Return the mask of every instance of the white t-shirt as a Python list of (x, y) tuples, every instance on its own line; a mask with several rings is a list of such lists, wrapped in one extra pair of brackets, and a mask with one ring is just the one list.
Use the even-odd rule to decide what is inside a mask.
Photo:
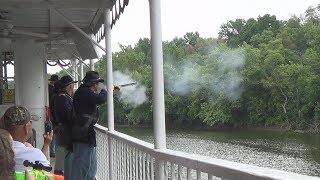
[(16, 141), (14, 141), (15, 159), (15, 170), (18, 171), (25, 171), (25, 169), (31, 169), (33, 168), (28, 168), (23, 165), (23, 163), (26, 159), (27, 160), (30, 162), (35, 163), (35, 161), (38, 161), (45, 166), (49, 166), (50, 164), (46, 157), (42, 152), (41, 150), (36, 148), (30, 147), (26, 147), (23, 143)]

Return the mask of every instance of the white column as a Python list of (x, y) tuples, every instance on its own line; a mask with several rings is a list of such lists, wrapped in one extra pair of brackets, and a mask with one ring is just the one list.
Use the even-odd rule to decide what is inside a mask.
[[(3, 79), (4, 71), (3, 62), (4, 58), (1, 54), (2, 52), (7, 51), (10, 49), (11, 43), (11, 39), (7, 38), (1, 38), (0, 36), (0, 93), (2, 94), (2, 98), (1, 96), (0, 99), (3, 98), (4, 98), (2, 93), (4, 93), (3, 88), (2, 90), (4, 83)], [(7, 108), (11, 106), (12, 106), (12, 104), (2, 105), (1, 106), (2, 102), (0, 100), (0, 116), (1, 118)]]
[(43, 144), (44, 125), (45, 117), (46, 88), (47, 84), (45, 84), (44, 65), (46, 57), (45, 52), (45, 48), (44, 44), (40, 43), (36, 43), (31, 40), (16, 40), (14, 43), (15, 60), (16, 90), (19, 99), (16, 99), (16, 104), (21, 105), (27, 107), (32, 114), (38, 116), (39, 120), (33, 122), (33, 127), (36, 131), (37, 148), (41, 148)]
[[(78, 81), (79, 79), (78, 66), (78, 62), (79, 62), (76, 58), (75, 61), (75, 79), (73, 80)], [(78, 85), (80, 84), (76, 83), (75, 86), (75, 88), (78, 88)]]
[(94, 60), (92, 59), (90, 59), (90, 70), (93, 71), (94, 71)]
[[(4, 104), (3, 103), (3, 60), (0, 56), (0, 105)], [(2, 115), (3, 114), (0, 114), (0, 118)], [(1, 50), (0, 52), (1, 54)]]
[[(113, 95), (113, 84), (112, 63), (112, 59), (111, 38), (111, 24), (110, 9), (107, 8), (105, 11), (105, 21), (104, 25), (105, 31), (105, 39), (106, 59), (106, 71), (107, 91), (107, 106), (108, 118), (107, 116), (108, 124), (108, 130), (110, 131), (114, 131), (114, 116)], [(115, 179), (114, 175), (113, 152), (112, 138), (108, 135), (109, 164), (109, 179), (111, 180)]]
[[(166, 141), (165, 118), (164, 93), (164, 86), (163, 63), (162, 40), (161, 12), (160, 0), (149, 0), (150, 12), (151, 39), (152, 51), (152, 79), (153, 101), (153, 113), (154, 131), (154, 135), (155, 149), (166, 149)], [(162, 160), (156, 159), (155, 170), (155, 180), (164, 180), (164, 163)]]
[(4, 72), (3, 71), (4, 74), (5, 82), (7, 82), (5, 85), (6, 90), (8, 87), (8, 81), (7, 76), (8, 78), (8, 73), (7, 66), (3, 66), (5, 67), (3, 68)]
[(83, 62), (80, 62), (80, 79), (78, 80), (82, 80), (84, 76)]
[(43, 64), (43, 76), (46, 86), (44, 87), (45, 89), (45, 104), (48, 108), (49, 106), (49, 89), (47, 85), (49, 83), (48, 80), (49, 79), (47, 71), (47, 59), (42, 60), (44, 61)]
[(2, 77), (3, 79), (3, 64), (1, 56), (0, 58), (0, 117), (2, 117), (4, 113), (7, 108), (4, 104), (3, 106), (4, 100), (4, 92), (3, 88), (4, 90), (3, 85), (4, 85), (3, 81)]
[(72, 74), (74, 80), (76, 78), (75, 67), (75, 60), (73, 59), (69, 61), (71, 61), (72, 68), (71, 66), (72, 70), (72, 72), (71, 70)]
[(108, 127), (109, 131), (113, 131), (114, 129), (114, 116), (113, 97), (113, 81), (112, 58), (111, 39), (111, 32), (110, 13), (110, 9), (106, 9), (105, 16), (105, 27), (104, 25), (105, 31), (105, 36), (106, 56), (106, 74), (108, 97), (107, 106), (108, 104)]
[[(72, 66), (73, 78), (76, 82), (78, 80), (77, 65), (77, 59), (73, 59), (72, 62)], [(75, 86), (76, 90), (78, 87), (78, 83), (76, 83)]]

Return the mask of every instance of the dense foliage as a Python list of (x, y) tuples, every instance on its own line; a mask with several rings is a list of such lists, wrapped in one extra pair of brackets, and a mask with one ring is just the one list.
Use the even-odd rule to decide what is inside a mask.
[[(173, 127), (209, 126), (220, 127), (273, 127), (287, 129), (300, 129), (317, 131), (320, 123), (320, 103), (319, 99), (320, 79), (320, 6), (316, 8), (310, 7), (302, 18), (293, 17), (286, 21), (280, 21), (274, 16), (267, 14), (261, 17), (248, 19), (238, 19), (222, 24), (218, 39), (200, 37), (199, 33), (195, 32), (187, 33), (184, 37), (176, 38), (170, 41), (163, 42), (165, 82), (165, 104), (167, 125)], [(113, 62), (114, 70), (125, 72), (145, 86), (148, 99), (144, 104), (134, 108), (123, 101), (115, 100), (115, 122), (121, 124), (152, 124), (152, 81), (151, 50), (150, 39), (141, 39), (133, 46), (121, 46), (121, 51), (113, 53)], [(97, 69), (101, 74), (105, 75), (105, 60), (101, 59), (96, 65)]]

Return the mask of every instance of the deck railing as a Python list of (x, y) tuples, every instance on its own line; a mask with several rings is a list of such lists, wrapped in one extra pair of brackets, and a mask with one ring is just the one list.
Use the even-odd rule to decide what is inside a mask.
[[(97, 138), (97, 159), (98, 161), (97, 180), (109, 180), (109, 172), (114, 172), (113, 173), (113, 180), (155, 180), (155, 161), (163, 161), (165, 178), (167, 180), (180, 180), (185, 179), (189, 180), (197, 179), (195, 180), (230, 179), (252, 180), (259, 179), (293, 179), (295, 180), (320, 179), (320, 178), (314, 177), (288, 172), (267, 168), (260, 167), (213, 158), (171, 150), (155, 150), (154, 145), (116, 131), (108, 132), (107, 128), (98, 125), (96, 126)], [(112, 171), (109, 168), (109, 152), (112, 152), (113, 158)], [(108, 151), (108, 143), (112, 143), (113, 151)]]

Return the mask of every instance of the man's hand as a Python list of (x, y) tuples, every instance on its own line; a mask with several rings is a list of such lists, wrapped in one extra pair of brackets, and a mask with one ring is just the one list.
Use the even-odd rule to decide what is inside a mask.
[(49, 146), (53, 138), (53, 129), (51, 132), (47, 132), (47, 133), (43, 135), (44, 139), (44, 143), (42, 148), (41, 150), (45, 156), (48, 151), (49, 147)]
[(114, 86), (113, 91), (113, 95), (117, 94), (120, 90), (121, 86)]
[(47, 133), (43, 135), (44, 139), (44, 145), (50, 145), (51, 142), (53, 138), (53, 129), (51, 132), (47, 132)]

